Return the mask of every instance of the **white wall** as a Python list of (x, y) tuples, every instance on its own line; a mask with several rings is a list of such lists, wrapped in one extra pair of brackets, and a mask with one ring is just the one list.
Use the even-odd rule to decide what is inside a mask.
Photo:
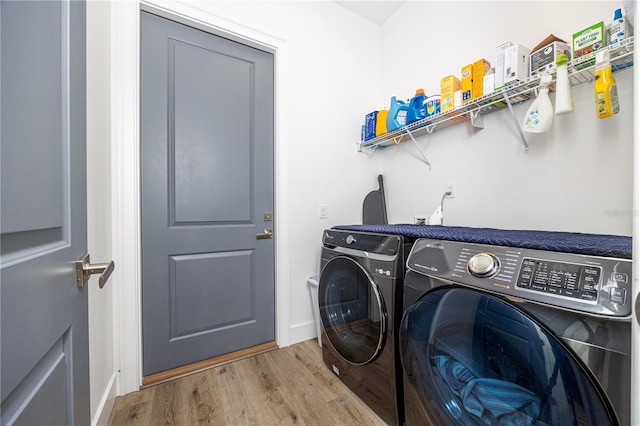
[[(110, 4), (105, 1), (87, 1), (87, 177), (88, 251), (93, 263), (109, 262), (112, 258), (111, 231), (111, 210), (110, 107), (110, 35), (109, 28)], [(92, 424), (105, 424), (116, 396), (116, 380), (117, 369), (114, 354), (118, 344), (114, 337), (115, 322), (114, 313), (114, 298), (115, 278), (113, 275), (103, 289), (99, 289), (97, 277), (92, 277), (88, 284), (89, 318), (90, 394), (91, 414)]]
[[(592, 83), (587, 83), (573, 88), (575, 113), (555, 117), (552, 131), (542, 135), (526, 135), (531, 150), (525, 155), (513, 118), (507, 109), (485, 116), (485, 129), (475, 131), (470, 124), (460, 124), (428, 135), (423, 131), (418, 142), (433, 166), (432, 172), (420, 161), (414, 144), (405, 143), (375, 153), (378, 170), (385, 175), (390, 221), (398, 223), (412, 222), (414, 213), (431, 213), (439, 203), (448, 181), (456, 181), (457, 197), (445, 201), (445, 224), (450, 225), (520, 229), (535, 229), (632, 235), (632, 161), (633, 79), (630, 69), (615, 74), (618, 84), (621, 112), (612, 118), (601, 120), (596, 119)], [(553, 34), (569, 42), (573, 33), (598, 21), (611, 21), (615, 8), (622, 7), (622, 2), (589, 2), (586, 8), (574, 2), (455, 2), (455, 12), (449, 2), (429, 2), (406, 2), (383, 26), (384, 54), (378, 64), (384, 68), (384, 92), (370, 107), (389, 102), (390, 95), (409, 99), (420, 86), (429, 94), (439, 93), (439, 82), (442, 77), (452, 74), (459, 76), (461, 67), (482, 58), (495, 62), (495, 47), (508, 40), (532, 48), (548, 35)], [(515, 108), (519, 120), (523, 118), (530, 101)]]

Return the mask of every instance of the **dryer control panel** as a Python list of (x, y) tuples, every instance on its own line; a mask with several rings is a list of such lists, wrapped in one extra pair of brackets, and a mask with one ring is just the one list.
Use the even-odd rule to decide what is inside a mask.
[(624, 318), (631, 317), (631, 260), (600, 257), (518, 248), (428, 239), (418, 239), (414, 245), (407, 262), (407, 267), (413, 271), (437, 279), (529, 301), (597, 315)]
[(338, 247), (353, 250), (359, 252), (363, 252), (391, 256), (396, 256), (400, 251), (403, 241), (402, 237), (393, 235), (386, 235), (371, 233), (361, 233), (345, 231), (325, 230), (323, 234), (323, 238), (322, 242), (325, 247)]

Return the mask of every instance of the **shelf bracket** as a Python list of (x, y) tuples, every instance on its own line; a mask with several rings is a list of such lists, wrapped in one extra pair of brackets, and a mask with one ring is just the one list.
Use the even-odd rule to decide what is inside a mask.
[(427, 158), (426, 157), (423, 151), (420, 147), (419, 145), (410, 131), (406, 130), (405, 130), (417, 148), (426, 164), (428, 165), (430, 171), (431, 169), (431, 165)]
[(360, 152), (365, 152), (369, 158), (370, 157), (371, 157), (376, 149), (377, 147), (377, 145), (369, 145), (369, 146), (361, 144), (359, 148)]
[(428, 134), (432, 134), (436, 126), (436, 124), (430, 124), (432, 125), (427, 125), (426, 124), (425, 129)]
[(484, 129), (484, 121), (483, 116), (479, 115), (480, 111), (481, 110), (476, 110), (478, 111), (471, 111), (470, 113), (471, 123), (474, 128)]
[(526, 155), (529, 151), (529, 147), (526, 138), (522, 129), (520, 125), (520, 123), (516, 115), (512, 105), (506, 93), (504, 93), (504, 99), (511, 113), (514, 120), (514, 122), (519, 133), (524, 146), (524, 152)]

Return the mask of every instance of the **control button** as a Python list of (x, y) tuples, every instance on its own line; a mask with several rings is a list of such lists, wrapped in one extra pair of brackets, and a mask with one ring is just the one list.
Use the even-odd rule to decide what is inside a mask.
[(612, 303), (620, 304), (624, 304), (625, 303), (626, 293), (626, 289), (620, 288), (611, 288), (610, 291), (610, 299)]
[(522, 287), (529, 287), (534, 272), (535, 262), (530, 259), (524, 259), (522, 265), (518, 279), (517, 286)]
[(549, 280), (549, 287), (553, 287), (562, 288), (562, 282), (561, 280), (553, 279), (553, 278)]
[(628, 282), (628, 275), (624, 273), (613, 272), (611, 276), (612, 280), (617, 282), (626, 283)]
[(565, 296), (570, 297), (576, 298), (579, 297), (579, 293), (577, 290), (573, 289), (564, 289), (560, 291), (560, 294)]
[(531, 275), (529, 274), (521, 274), (518, 280), (517, 285), (517, 286), (522, 287), (529, 287), (529, 285), (531, 281)]
[(596, 301), (597, 299), (597, 292), (583, 292), (581, 293), (580, 294), (580, 299), (590, 301)]
[(530, 288), (535, 290), (542, 291), (546, 291), (547, 286), (546, 288), (546, 286), (533, 282), (535, 283), (532, 283)]
[(475, 276), (480, 277), (486, 277), (491, 276), (498, 272), (499, 267), (499, 263), (498, 259), (494, 256), (488, 253), (480, 253), (475, 255), (468, 261), (467, 265), (470, 273)]
[(346, 243), (350, 245), (356, 242), (355, 236), (354, 238), (353, 235), (348, 235), (346, 238)]
[(576, 285), (575, 281), (570, 281), (572, 282), (567, 282), (566, 287), (566, 289), (570, 290), (575, 292), (576, 291), (578, 290), (578, 286)]
[(595, 276), (599, 276), (600, 269), (596, 267), (583, 267), (583, 272), (586, 274)]
[(583, 267), (580, 282), (580, 286), (581, 290), (588, 292), (595, 292), (597, 289), (597, 285), (599, 281), (600, 277), (600, 268), (594, 267)]

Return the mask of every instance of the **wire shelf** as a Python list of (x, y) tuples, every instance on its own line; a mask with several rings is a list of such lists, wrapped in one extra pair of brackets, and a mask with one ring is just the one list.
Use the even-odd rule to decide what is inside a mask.
[[(540, 76), (535, 76), (523, 81), (514, 83), (486, 95), (463, 104), (453, 110), (427, 117), (375, 138), (363, 142), (359, 146), (371, 152), (377, 148), (396, 144), (408, 140), (413, 140), (420, 149), (412, 134), (424, 129), (428, 135), (437, 129), (441, 129), (466, 122), (471, 122), (474, 127), (483, 127), (481, 119), (484, 115), (508, 107), (513, 114), (512, 105), (527, 101), (536, 95), (536, 91), (540, 84)], [(569, 76), (570, 85), (575, 86), (585, 83), (593, 82), (595, 78), (595, 59), (596, 51), (571, 61), (567, 65)], [(614, 72), (633, 67), (634, 37), (630, 37), (613, 46), (607, 46), (610, 56), (610, 63)], [(529, 148), (522, 133), (523, 143), (525, 151)], [(420, 151), (428, 165), (424, 152)], [(555, 70), (553, 74), (555, 80)]]

